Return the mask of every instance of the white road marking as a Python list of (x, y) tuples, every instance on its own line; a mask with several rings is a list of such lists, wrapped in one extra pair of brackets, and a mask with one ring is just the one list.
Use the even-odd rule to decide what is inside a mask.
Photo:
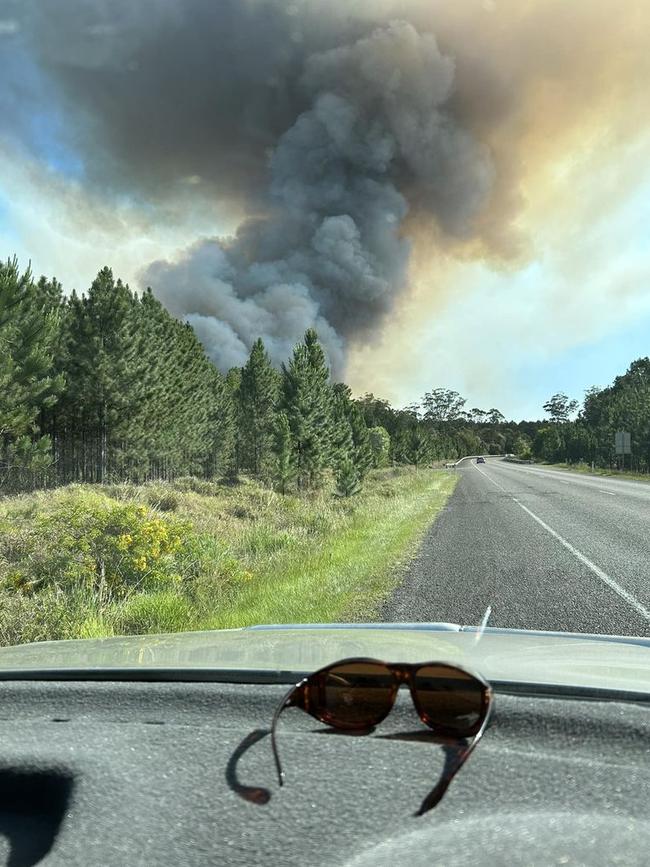
[[(538, 476), (544, 476), (552, 480), (565, 484), (581, 485), (589, 489), (593, 490), (598, 483), (598, 476), (584, 475), (567, 471), (548, 469), (532, 469), (517, 465), (509, 464), (511, 469), (517, 466), (517, 473), (526, 473)], [(650, 494), (650, 484), (644, 481), (621, 478), (612, 478), (611, 482), (622, 487), (617, 493), (623, 495)], [(504, 468), (502, 463), (495, 461), (490, 465)], [(570, 481), (557, 477), (561, 475), (571, 475)]]
[[(583, 479), (571, 480), (561, 479), (554, 475), (554, 471), (535, 470), (523, 469), (520, 466), (517, 471), (535, 475), (539, 477), (544, 476), (550, 477), (552, 481), (564, 484), (571, 484), (576, 481), (585, 485), (593, 490), (593, 484), (596, 480)], [(614, 496), (618, 495), (619, 493), (604, 489), (596, 488), (599, 492)]]
[(595, 575), (612, 590), (617, 594), (650, 624), (650, 610), (644, 607), (641, 602), (589, 559), (558, 533), (502, 486), (494, 480), (476, 465), (475, 469), (502, 491), (510, 496), (514, 502)]
[(515, 499), (513, 495), (505, 488), (489, 476), (484, 471), (479, 469), (478, 466), (474, 465), (474, 468), (492, 483), (502, 491), (512, 497), (513, 501)]

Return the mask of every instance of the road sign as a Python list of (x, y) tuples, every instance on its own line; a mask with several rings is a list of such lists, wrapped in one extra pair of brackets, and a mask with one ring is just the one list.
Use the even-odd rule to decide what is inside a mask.
[(615, 454), (620, 455), (631, 454), (631, 436), (630, 432), (620, 431), (615, 433)]

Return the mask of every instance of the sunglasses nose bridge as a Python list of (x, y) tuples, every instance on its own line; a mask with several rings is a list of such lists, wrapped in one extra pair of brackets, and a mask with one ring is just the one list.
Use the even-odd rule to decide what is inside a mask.
[(415, 667), (405, 667), (394, 673), (398, 682), (399, 686), (404, 685), (408, 688), (412, 701), (419, 715), (420, 713), (420, 703), (418, 699), (416, 686), (415, 685), (415, 675), (418, 669)]
[(390, 669), (394, 683), (398, 688), (404, 685), (412, 689), (412, 678), (410, 670), (401, 667)]

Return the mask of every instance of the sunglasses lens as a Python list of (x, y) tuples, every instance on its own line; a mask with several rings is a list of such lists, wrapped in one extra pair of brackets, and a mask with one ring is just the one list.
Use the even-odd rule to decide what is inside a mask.
[(371, 727), (379, 723), (388, 713), (392, 706), (396, 692), (396, 684), (390, 670), (380, 663), (358, 661), (341, 664), (318, 674), (309, 686), (308, 696), (310, 712), (324, 722), (339, 728), (360, 729)]
[(486, 693), (484, 685), (469, 674), (452, 666), (438, 665), (430, 665), (419, 668), (413, 678), (413, 683), (420, 715), (424, 722), (431, 727), (461, 736), (470, 736), (477, 732), (483, 720), (486, 709)]

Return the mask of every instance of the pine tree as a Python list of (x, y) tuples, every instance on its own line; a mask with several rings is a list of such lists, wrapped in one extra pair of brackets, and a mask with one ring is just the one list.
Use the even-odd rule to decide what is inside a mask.
[[(434, 457), (464, 454), (482, 440), (497, 447), (517, 439), (498, 412), (480, 413), (482, 429), (476, 430), (475, 410), (468, 421), (457, 394), (439, 389), (425, 396), (436, 412), (424, 418), (419, 405), (399, 411), (371, 395), (355, 402), (346, 384), (331, 385), (325, 355), (314, 330), (309, 330), (280, 375), (272, 369), (261, 339), (255, 343), (245, 366), (220, 375), (190, 325), (173, 318), (149, 289), (139, 298), (105, 267), (85, 295), (64, 298), (59, 282), (42, 278), (35, 284), (28, 273), (20, 276), (15, 261), (0, 267), (0, 464), (44, 465), (55, 457), (59, 481), (164, 478), (190, 473), (235, 477), (240, 466), (263, 478), (271, 477), (283, 492), (297, 480), (300, 489), (318, 485), (328, 470), (334, 470), (340, 495), (353, 495), (371, 466), (383, 464), (389, 457), (418, 466)], [(588, 397), (581, 425), (560, 423), (568, 457), (607, 453), (611, 430), (627, 423), (650, 461), (650, 398), (640, 401), (639, 393), (650, 394), (649, 360), (639, 360), (610, 388)], [(443, 398), (455, 400), (454, 408), (442, 407)], [(533, 424), (526, 433), (532, 440), (537, 429)]]
[(221, 474), (230, 479), (237, 478), (237, 467), (235, 461), (235, 440), (236, 414), (233, 400), (224, 378), (210, 362), (206, 371), (209, 383), (208, 388), (210, 399), (209, 422), (209, 434), (208, 441), (210, 445), (209, 462), (204, 471), (207, 476)]
[(42, 409), (52, 406), (63, 386), (63, 379), (53, 373), (53, 357), (60, 321), (57, 313), (33, 284), (29, 270), (20, 275), (16, 258), (0, 265), (0, 460), (6, 468), (18, 465), (23, 468), (35, 465), (42, 466), (50, 461), (50, 440), (39, 436), (38, 419)]
[(315, 331), (311, 329), (306, 333), (304, 341), (296, 346), (288, 366), (282, 365), (282, 395), (281, 408), (287, 415), (294, 445), (295, 462), (299, 488), (319, 485), (325, 468), (331, 465), (332, 449), (333, 401), (332, 390), (329, 384), (329, 371)]
[(279, 491), (284, 495), (295, 479), (296, 475), (293, 447), (290, 425), (286, 413), (280, 412), (275, 421), (273, 450), (275, 462), (274, 480)]
[[(234, 408), (239, 407), (239, 393), (241, 384), (242, 372), (242, 368), (236, 367), (231, 367), (225, 375), (225, 384), (227, 392)], [(237, 423), (235, 431), (233, 453), (233, 458), (231, 475), (237, 475), (242, 465), (242, 452), (243, 444), (242, 431)]]
[(210, 477), (221, 474), (232, 475), (234, 471), (234, 441), (235, 421), (232, 395), (225, 379), (206, 355), (205, 350), (190, 326), (173, 318), (148, 289), (141, 298), (140, 353), (146, 358), (147, 370), (143, 378), (145, 385), (143, 398), (149, 472), (156, 478), (172, 478), (177, 474), (196, 473)]
[(391, 439), (389, 434), (383, 426), (376, 426), (368, 429), (370, 445), (373, 457), (373, 467), (378, 468), (385, 466), (388, 462), (391, 448)]
[(364, 479), (370, 469), (373, 465), (373, 452), (370, 440), (369, 432), (362, 414), (360, 410), (354, 402), (350, 401), (348, 418), (351, 428), (354, 447), (354, 464), (361, 480)]
[(318, 464), (315, 468), (315, 475), (311, 478), (312, 484), (319, 480), (323, 467), (332, 467), (333, 410), (333, 391), (330, 382), (330, 370), (316, 331), (311, 327), (305, 334), (304, 341), (309, 367), (314, 404), (313, 417), (317, 432), (320, 454)]
[(63, 291), (62, 286), (54, 277), (50, 280), (42, 275), (33, 287), (34, 295), (40, 308), (49, 311), (60, 310), (64, 303)]
[(176, 347), (175, 366), (171, 383), (172, 394), (176, 404), (170, 411), (175, 431), (173, 458), (178, 472), (199, 475), (214, 444), (212, 427), (214, 422), (212, 410), (216, 393), (212, 388), (213, 384), (211, 375), (213, 368), (200, 341), (189, 324), (175, 321), (173, 325), (176, 332)]
[(432, 443), (429, 434), (419, 425), (412, 429), (410, 434), (407, 453), (409, 462), (414, 465), (416, 469), (431, 459)]
[(42, 276), (34, 286), (36, 303), (52, 321), (54, 325), (51, 348), (52, 364), (52, 374), (60, 385), (56, 401), (40, 401), (38, 427), (41, 432), (49, 438), (51, 445), (51, 455), (54, 472), (50, 476), (52, 481), (58, 481), (62, 466), (61, 440), (59, 428), (60, 398), (65, 388), (65, 382), (63, 372), (65, 368), (67, 324), (67, 305), (61, 284), (54, 278), (50, 280)]
[(350, 388), (341, 382), (333, 386), (334, 400), (333, 449), (333, 466), (338, 469), (344, 460), (351, 459), (355, 467), (360, 480), (364, 478), (373, 464), (373, 456), (368, 429), (362, 411), (356, 402), (352, 400)]
[(146, 471), (149, 478), (159, 479), (173, 476), (178, 468), (178, 463), (175, 459), (179, 425), (177, 419), (180, 397), (172, 388), (176, 373), (175, 368), (178, 362), (177, 349), (177, 324), (148, 288), (139, 299), (139, 320), (140, 350), (146, 359), (146, 370), (142, 399), (142, 413), (146, 421), (143, 437), (147, 460)]
[(340, 466), (337, 473), (337, 492), (339, 496), (346, 497), (352, 496), (359, 492), (361, 488), (359, 474), (352, 460), (349, 458), (343, 461)]
[(136, 338), (138, 325), (137, 302), (128, 287), (119, 280), (115, 281), (110, 268), (104, 268), (98, 274), (86, 296), (70, 298), (66, 375), (67, 384), (65, 406), (68, 429), (79, 437), (76, 447), (78, 477), (88, 481), (105, 481), (111, 474), (121, 478), (128, 474), (129, 462), (134, 460), (144, 438), (145, 421), (142, 411), (143, 374), (146, 370), (146, 360), (142, 358)]
[(333, 387), (332, 432), (330, 462), (336, 473), (345, 461), (354, 460), (354, 442), (352, 429), (349, 418), (350, 389), (344, 383), (336, 383)]
[(271, 470), (274, 425), (278, 400), (278, 377), (271, 365), (262, 340), (258, 339), (253, 345), (248, 361), (242, 370), (238, 394), (238, 416), (240, 436), (239, 457), (242, 467), (248, 470), (256, 476), (264, 478), (268, 476)]

